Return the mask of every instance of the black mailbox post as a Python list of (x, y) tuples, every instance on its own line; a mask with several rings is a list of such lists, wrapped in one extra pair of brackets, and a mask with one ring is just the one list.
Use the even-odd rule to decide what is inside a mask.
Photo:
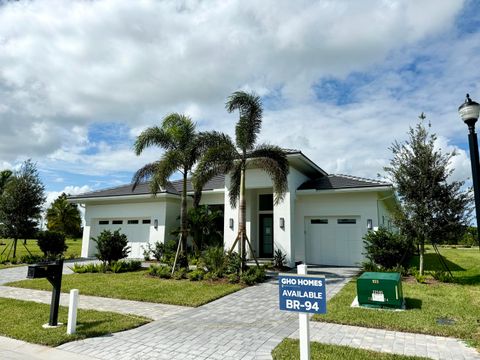
[(40, 278), (46, 278), (53, 285), (50, 312), (49, 326), (58, 326), (58, 314), (59, 304), (61, 289), (61, 285), (63, 266), (63, 259), (56, 261), (36, 264), (28, 266), (27, 278), (31, 279)]

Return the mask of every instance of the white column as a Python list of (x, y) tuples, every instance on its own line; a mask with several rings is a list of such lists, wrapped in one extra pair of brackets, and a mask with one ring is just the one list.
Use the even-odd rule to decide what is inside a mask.
[[(300, 360), (310, 360), (310, 345), (309, 322), (309, 313), (299, 313), (299, 328), (300, 350)], [(297, 273), (300, 275), (307, 275), (308, 270), (307, 269), (307, 265), (297, 265)]]

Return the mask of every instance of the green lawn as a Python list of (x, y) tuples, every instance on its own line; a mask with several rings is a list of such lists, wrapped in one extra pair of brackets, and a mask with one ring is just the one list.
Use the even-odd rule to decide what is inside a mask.
[[(384, 353), (360, 349), (344, 346), (324, 344), (313, 342), (310, 343), (311, 360), (349, 360), (353, 359), (358, 360), (369, 360), (373, 359), (384, 360), (413, 360), (428, 359), (426, 358), (400, 355)], [(272, 356), (274, 360), (291, 360), (300, 359), (299, 350), (299, 340), (285, 339), (272, 351)]]
[(148, 323), (150, 320), (142, 317), (131, 315), (125, 315), (109, 312), (103, 312), (92, 310), (85, 310), (79, 309), (77, 316), (77, 333), (73, 335), (66, 335), (66, 325), (68, 314), (68, 308), (61, 306), (59, 310), (59, 322), (65, 324), (59, 328), (51, 329), (46, 329), (42, 328), (43, 324), (48, 323), (50, 306), (46, 304), (42, 304), (34, 302), (0, 298), (0, 335), (9, 337), (33, 343), (51, 346), (57, 346), (65, 342), (104, 335), (129, 329)]
[[(70, 258), (71, 256), (80, 257), (81, 253), (81, 249), (82, 239), (67, 239), (66, 241), (68, 248), (65, 254), (65, 258)], [(8, 254), (10, 254), (9, 259), (13, 258), (13, 251), (14, 250), (10, 251), (10, 246), (13, 241), (12, 239), (0, 239), (0, 255), (3, 251), (3, 255), (0, 256), (0, 260), (6, 259)], [(35, 255), (43, 255), (43, 254), (37, 244), (37, 241), (33, 239), (28, 239), (26, 246), (31, 253)], [(23, 244), (23, 240), (19, 240), (17, 243), (17, 251), (16, 258), (19, 260), (23, 255), (28, 255), (28, 251), (26, 249)], [(13, 266), (8, 264), (7, 264), (0, 264), (0, 269)]]
[[(463, 339), (474, 346), (480, 349), (480, 252), (476, 249), (442, 249), (441, 252), (445, 257), (458, 283), (454, 284), (439, 283), (426, 285), (413, 282), (402, 282), (403, 289), (407, 307), (407, 311), (397, 312), (386, 310), (377, 310), (349, 307), (356, 295), (356, 283), (355, 279), (345, 286), (327, 305), (327, 315), (314, 315), (313, 320), (369, 327), (454, 337)], [(437, 259), (430, 252), (426, 257), (426, 270), (438, 270)], [(455, 320), (455, 325), (438, 325), (435, 320), (444, 317)]]
[[(186, 280), (167, 280), (148, 276), (146, 271), (124, 273), (92, 273), (65, 275), (62, 281), (62, 292), (68, 292), (72, 289), (79, 289), (80, 294), (122, 299), (189, 306), (199, 306), (239, 290), (244, 287), (242, 285), (205, 281), (198, 282)], [(50, 290), (51, 286), (46, 279), (37, 279), (33, 280), (24, 280), (6, 284), (10, 286), (37, 289)]]

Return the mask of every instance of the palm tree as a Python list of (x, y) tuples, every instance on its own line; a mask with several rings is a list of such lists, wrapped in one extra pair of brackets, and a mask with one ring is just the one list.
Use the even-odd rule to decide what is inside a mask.
[[(143, 131), (137, 138), (134, 144), (134, 151), (138, 157), (147, 147), (157, 146), (165, 150), (160, 159), (141, 168), (133, 175), (133, 190), (141, 182), (150, 180), (150, 190), (154, 195), (168, 186), (170, 176), (179, 171), (182, 176), (181, 206), (180, 217), (179, 262), (180, 267), (188, 266), (186, 254), (188, 232), (187, 211), (187, 178), (203, 152), (210, 146), (217, 144), (221, 139), (223, 135), (213, 132), (203, 132), (197, 133), (195, 123), (187, 115), (172, 113), (163, 118), (161, 127), (154, 126)], [(201, 189), (195, 192), (194, 206), (198, 205), (200, 201)]]
[(213, 147), (204, 152), (193, 178), (194, 188), (201, 188), (205, 182), (214, 176), (221, 173), (229, 173), (231, 178), (229, 190), (229, 198), (231, 206), (235, 207), (239, 201), (238, 234), (232, 247), (233, 251), (238, 241), (240, 245), (240, 255), (242, 259), (242, 268), (245, 268), (246, 258), (245, 247), (247, 243), (252, 251), (246, 232), (246, 204), (245, 189), (246, 171), (249, 167), (262, 169), (272, 178), (275, 206), (282, 201), (288, 188), (287, 178), (289, 171), (288, 161), (285, 152), (278, 146), (266, 144), (255, 145), (261, 129), (263, 111), (260, 97), (253, 93), (247, 93), (243, 91), (236, 91), (227, 99), (226, 110), (231, 113), (237, 110), (239, 111), (239, 118), (235, 130), (235, 143), (226, 135)]
[(11, 177), (13, 173), (12, 172), (11, 170), (2, 170), (4, 171), (0, 171), (0, 196), (3, 192), (3, 190), (8, 181)]
[(60, 232), (68, 236), (76, 237), (80, 233), (81, 223), (81, 214), (76, 204), (69, 203), (67, 200), (67, 195), (63, 192), (51, 205), (46, 212), (47, 226), (48, 230)]

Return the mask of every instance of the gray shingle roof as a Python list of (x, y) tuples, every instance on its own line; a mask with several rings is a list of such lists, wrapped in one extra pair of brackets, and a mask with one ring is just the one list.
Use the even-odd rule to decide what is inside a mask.
[[(107, 197), (112, 197), (132, 195), (139, 195), (150, 194), (150, 190), (149, 183), (142, 183), (137, 186), (133, 192), (132, 189), (132, 185), (130, 184), (120, 186), (86, 193), (69, 197), (69, 199), (75, 200), (78, 199), (94, 198)], [(225, 182), (225, 175), (218, 175), (205, 184), (203, 190), (223, 189)], [(166, 193), (180, 195), (182, 188), (182, 180), (177, 180), (169, 183), (168, 187), (159, 193)], [(191, 191), (193, 189), (189, 178), (187, 182), (187, 191)]]
[(324, 190), (341, 189), (356, 188), (379, 187), (383, 186), (388, 187), (393, 186), (389, 183), (377, 180), (370, 179), (357, 177), (348, 175), (337, 174), (334, 174), (326, 176), (313, 180), (309, 180), (302, 184), (297, 190)]

